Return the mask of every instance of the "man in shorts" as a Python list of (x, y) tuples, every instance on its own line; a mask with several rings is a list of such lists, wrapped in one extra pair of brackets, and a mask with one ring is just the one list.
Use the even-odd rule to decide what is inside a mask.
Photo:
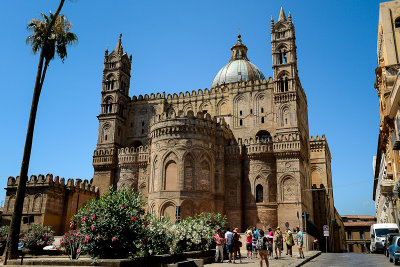
[(229, 259), (228, 263), (232, 263), (233, 253), (234, 245), (233, 238), (233, 234), (230, 230), (229, 228), (228, 228), (225, 234), (225, 239), (227, 247), (228, 259)]
[(303, 234), (299, 227), (297, 227), (297, 242), (299, 254), (299, 258), (303, 258), (303, 259), (305, 258), (304, 255), (302, 247), (303, 249)]

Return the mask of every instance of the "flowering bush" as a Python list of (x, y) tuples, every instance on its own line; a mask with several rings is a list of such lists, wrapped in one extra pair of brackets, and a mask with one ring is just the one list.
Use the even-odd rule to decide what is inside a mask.
[(78, 230), (72, 230), (64, 234), (63, 238), (61, 239), (60, 246), (65, 249), (66, 253), (69, 254), (71, 259), (78, 259), (80, 255), (81, 251), (81, 246), (84, 240), (82, 236), (80, 235)]
[(36, 254), (42, 252), (43, 248), (53, 243), (54, 241), (54, 233), (49, 226), (33, 225), (32, 228), (27, 231), (24, 235), (22, 242), (23, 246), (28, 249), (32, 252)]
[(172, 242), (172, 227), (173, 225), (170, 219), (163, 217), (159, 219), (156, 215), (150, 214), (152, 215), (147, 215), (147, 220), (149, 224), (145, 229), (144, 233), (144, 238), (142, 243), (140, 247), (140, 251), (142, 255), (156, 255), (167, 254), (170, 250), (170, 246)]
[(195, 215), (194, 217), (202, 221), (203, 221), (213, 229), (215, 230), (218, 229), (222, 229), (226, 224), (226, 216), (219, 213), (205, 212), (203, 212), (198, 215)]
[(9, 226), (3, 226), (1, 227), (0, 228), (0, 253), (2, 254), (4, 251), (7, 241), (8, 235), (10, 228)]
[(124, 258), (130, 254), (135, 254), (139, 246), (146, 242), (148, 238), (144, 237), (144, 229), (148, 224), (144, 218), (144, 208), (145, 203), (138, 193), (130, 189), (124, 189), (116, 191), (110, 187), (110, 191), (104, 195), (99, 199), (92, 199), (74, 216), (70, 226), (74, 227), (78, 227), (80, 235), (83, 237), (82, 249), (92, 257), (107, 258)]

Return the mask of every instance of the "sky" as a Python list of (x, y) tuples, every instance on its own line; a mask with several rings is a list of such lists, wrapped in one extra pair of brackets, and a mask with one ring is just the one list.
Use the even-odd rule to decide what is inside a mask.
[[(79, 42), (68, 49), (68, 57), (63, 64), (58, 58), (52, 61), (48, 69), (39, 104), (33, 142), (29, 174), (52, 174), (67, 178), (91, 179), (93, 175), (92, 156), (97, 143), (98, 125), (97, 116), (100, 110), (102, 69), (105, 49), (113, 50), (121, 32), (124, 51), (133, 56), (130, 96), (160, 92), (173, 93), (209, 88), (216, 73), (229, 61), (231, 46), (235, 44), (238, 32), (242, 35), (242, 41), (248, 48), (248, 57), (267, 77), (272, 76), (272, 63), (270, 39), (270, 22), (271, 16), (277, 21), (281, 5), (287, 14), (291, 12), (296, 32), (298, 66), (301, 83), (307, 95), (310, 136), (326, 134), (332, 158), (332, 171), (335, 206), (340, 214), (363, 214), (376, 215), (372, 194), (373, 183), (372, 156), (376, 153), (379, 123), (379, 106), (377, 93), (374, 87), (377, 58), (376, 53), (379, 1), (373, 0), (338, 0), (334, 1), (316, 0), (250, 0), (246, 1), (230, 0), (203, 0), (137, 1), (119, 0), (107, 1), (67, 0), (62, 11), (73, 24), (72, 31), (78, 35)], [(19, 175), (39, 55), (33, 55), (25, 40), (28, 35), (26, 25), (33, 18), (38, 18), (41, 12), (56, 11), (58, 2), (53, 0), (2, 0), (0, 23), (2, 62), (0, 72), (2, 99), (0, 117), (0, 187), (5, 189), (8, 177)], [(4, 202), (5, 190), (0, 190), (0, 201)]]

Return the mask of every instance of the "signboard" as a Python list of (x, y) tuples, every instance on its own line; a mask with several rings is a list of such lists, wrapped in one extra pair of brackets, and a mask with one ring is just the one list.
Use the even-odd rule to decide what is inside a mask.
[(323, 227), (323, 231), (329, 231), (329, 226), (328, 225), (324, 225)]
[(329, 237), (329, 231), (324, 231), (324, 237)]
[(286, 222), (285, 224), (286, 228), (289, 228), (289, 222)]

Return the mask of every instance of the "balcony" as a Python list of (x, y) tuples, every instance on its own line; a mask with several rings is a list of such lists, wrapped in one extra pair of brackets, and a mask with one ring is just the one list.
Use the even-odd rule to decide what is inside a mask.
[(388, 174), (387, 177), (387, 178), (381, 180), (380, 186), (381, 194), (389, 194), (393, 192), (393, 189), (395, 182), (392, 178), (392, 175)]

